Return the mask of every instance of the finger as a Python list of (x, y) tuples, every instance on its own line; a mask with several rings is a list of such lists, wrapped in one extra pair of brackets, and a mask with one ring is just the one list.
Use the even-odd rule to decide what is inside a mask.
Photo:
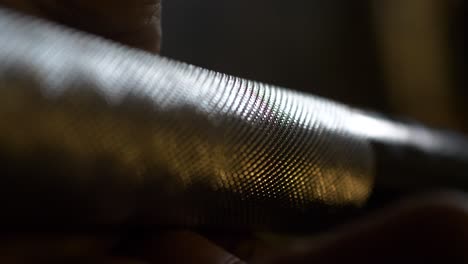
[(140, 260), (128, 258), (118, 257), (103, 257), (101, 258), (97, 258), (84, 260), (79, 263), (88, 264), (149, 264), (151, 263)]
[(152, 263), (195, 263), (218, 264), (238, 264), (243, 263), (240, 259), (211, 242), (205, 238), (195, 233), (187, 231), (172, 231), (160, 235), (148, 243), (142, 250), (145, 259)]
[(308, 250), (303, 253), (276, 258), (275, 263), (345, 263), (349, 262), (366, 263), (419, 263), (423, 262), (436, 263), (466, 263), (468, 259), (468, 199), (464, 194), (446, 193), (409, 201), (384, 211), (373, 217), (347, 227), (321, 238), (319, 243), (312, 243)]
[(117, 240), (107, 237), (103, 237), (79, 235), (72, 235), (68, 236), (60, 235), (29, 235), (16, 235), (13, 237), (0, 236), (0, 263), (53, 263), (66, 263), (66, 261), (71, 259), (77, 261), (81, 259), (88, 259), (108, 254)]
[(46, 18), (68, 26), (102, 36), (106, 38), (155, 53), (159, 52), (161, 35), (160, 18), (160, 0), (136, 0), (132, 1), (122, 0), (69, 0), (65, 1), (55, 0), (0, 0), (1, 5), (34, 15)]
[(218, 230), (204, 230), (200, 235), (229, 252), (243, 260), (250, 260), (253, 256), (256, 250), (258, 250), (261, 245), (260, 241), (257, 239), (257, 235), (251, 231), (247, 231), (241, 232), (240, 230), (232, 231), (225, 231), (221, 232)]

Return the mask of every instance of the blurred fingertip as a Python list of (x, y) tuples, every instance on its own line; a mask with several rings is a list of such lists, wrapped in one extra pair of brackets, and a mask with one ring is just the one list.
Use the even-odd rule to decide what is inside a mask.
[(171, 232), (167, 232), (158, 236), (155, 240), (151, 241), (145, 249), (145, 258), (151, 262), (162, 263), (190, 263), (237, 264), (244, 263), (240, 259), (203, 237), (193, 232), (187, 231), (175, 231)]

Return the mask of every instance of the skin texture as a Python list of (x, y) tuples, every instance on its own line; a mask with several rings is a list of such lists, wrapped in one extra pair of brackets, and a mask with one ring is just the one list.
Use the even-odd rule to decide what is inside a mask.
[(131, 1), (121, 0), (14, 0), (0, 0), (0, 4), (13, 9), (52, 20), (56, 22), (119, 42), (155, 53), (159, 52), (161, 40), (160, 13), (161, 6), (159, 1), (149, 0), (133, 0)]
[[(236, 236), (225, 234), (211, 235), (209, 239), (193, 231), (179, 230), (161, 232), (138, 239), (125, 239), (119, 235), (99, 234), (68, 234), (30, 233), (2, 235), (0, 239), (0, 263), (160, 263), (201, 263), (226, 264), (241, 263), (240, 259), (253, 263), (396, 263), (404, 262), (449, 263), (468, 263), (468, 198), (463, 194), (452, 192), (445, 192), (426, 196), (409, 198), (349, 224), (310, 238), (288, 239), (288, 243), (280, 242), (260, 236)], [(159, 1), (143, 0), (124, 1), (117, 0), (0, 0), (1, 5), (26, 13), (52, 20), (75, 28), (154, 53), (158, 53), (161, 39), (160, 20), (160, 5)]]

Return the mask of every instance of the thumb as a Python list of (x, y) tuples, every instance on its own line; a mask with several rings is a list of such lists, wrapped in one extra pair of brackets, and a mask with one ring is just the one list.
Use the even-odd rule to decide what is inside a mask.
[(155, 53), (159, 52), (161, 35), (160, 22), (160, 0), (135, 0), (131, 1), (125, 0), (69, 0), (65, 1), (55, 0), (0, 0), (0, 5), (26, 13), (45, 18), (68, 26), (94, 34), (135, 47), (143, 49)]

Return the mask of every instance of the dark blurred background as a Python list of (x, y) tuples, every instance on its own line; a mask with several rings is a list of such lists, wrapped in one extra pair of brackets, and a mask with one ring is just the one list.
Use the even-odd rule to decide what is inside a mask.
[(273, 0), (163, 0), (163, 55), (204, 67), (242, 77), (309, 92), (363, 108), (375, 110), (424, 122), (434, 126), (468, 131), (468, 91), (464, 90), (467, 83), (466, 20), (467, 2), (462, 0), (291, 0), (287, 1)]

